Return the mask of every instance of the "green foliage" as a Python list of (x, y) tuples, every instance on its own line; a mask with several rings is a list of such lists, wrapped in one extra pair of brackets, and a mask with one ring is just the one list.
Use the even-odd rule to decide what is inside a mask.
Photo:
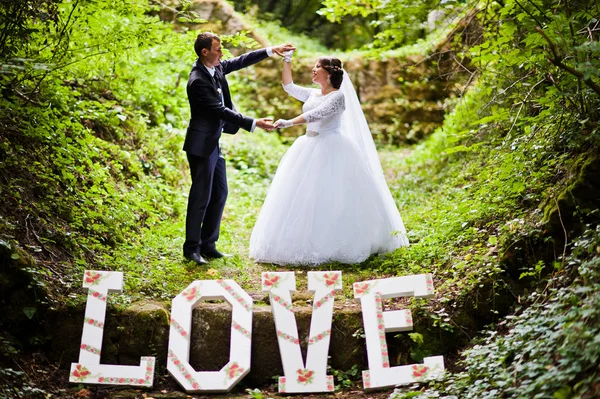
[(538, 281), (541, 277), (541, 274), (544, 268), (544, 261), (540, 260), (534, 266), (530, 268), (526, 271), (520, 274), (519, 279), (521, 279), (527, 277), (533, 277), (537, 279)]
[[(485, 11), (498, 31), (490, 31), (485, 42), (471, 50), (472, 63), (480, 67), (478, 84), (457, 103), (454, 112), (446, 117), (444, 126), (406, 158), (390, 157), (390, 167), (406, 171), (390, 184), (407, 222), (412, 245), (377, 263), (380, 269), (406, 273), (415, 273), (432, 268), (438, 271), (443, 282), (438, 288), (443, 292), (461, 292), (469, 299), (474, 288), (503, 288), (499, 278), (510, 265), (500, 263), (515, 242), (534, 242), (542, 237), (543, 214), (537, 206), (555, 198), (562, 184), (561, 177), (567, 178), (578, 162), (574, 156), (589, 157), (586, 152), (598, 147), (600, 131), (588, 123), (598, 119), (599, 98), (591, 89), (583, 86), (577, 77), (546, 62), (538, 42), (530, 39), (535, 33), (535, 21), (514, 3), (507, 2), (505, 8), (494, 3)], [(578, 14), (581, 19), (572, 21), (574, 30), (579, 31), (592, 19), (584, 7)], [(536, 260), (532, 265), (523, 265), (524, 276), (531, 273), (539, 278), (544, 266)], [(570, 34), (569, 24), (561, 27), (561, 35)], [(590, 40), (582, 35), (576, 39), (582, 44)], [(553, 20), (560, 20), (559, 13), (554, 13)], [(560, 7), (558, 1), (546, 6)]]
[[(348, 15), (343, 22), (329, 20), (318, 11), (322, 6), (322, 0), (305, 0), (301, 1), (293, 0), (234, 0), (233, 3), (237, 11), (251, 16), (260, 22), (264, 29), (273, 30), (272, 25), (276, 24), (295, 34), (313, 39), (309, 46), (316, 46), (315, 42), (329, 49), (334, 49), (342, 51), (358, 48), (371, 42), (373, 37), (379, 30), (373, 18), (365, 18), (361, 16), (354, 16)], [(305, 39), (297, 43), (307, 44)], [(277, 39), (277, 43), (281, 40)]]
[(362, 376), (362, 371), (359, 366), (355, 364), (350, 369), (345, 371), (341, 370), (332, 369), (331, 367), (328, 367), (328, 374), (333, 375), (335, 383), (335, 390), (345, 390), (349, 389), (357, 384), (357, 382), (361, 380)]
[[(595, 398), (600, 393), (596, 383), (599, 377), (598, 365), (600, 357), (600, 263), (596, 252), (600, 242), (600, 231), (597, 227), (585, 231), (580, 239), (571, 245), (576, 249), (567, 261), (567, 270), (556, 273), (548, 281), (547, 290), (541, 293), (532, 293), (513, 314), (508, 316), (497, 325), (495, 330), (488, 331), (479, 338), (476, 345), (463, 353), (462, 367), (464, 371), (448, 375), (444, 382), (431, 384), (429, 388), (413, 393), (420, 398), (525, 398), (535, 397), (562, 398)], [(407, 397), (409, 390), (400, 388), (389, 398), (396, 399)]]
[(4, 368), (0, 367), (0, 398), (3, 399), (21, 399), (19, 398), (43, 399), (51, 397), (51, 394), (42, 389), (36, 387), (27, 382), (23, 371), (19, 371), (9, 368)]
[(18, 346), (20, 345), (12, 337), (8, 336), (0, 335), (0, 354), (4, 357), (10, 357), (15, 355), (19, 353)]
[[(20, 54), (21, 49), (28, 47), (31, 36), (38, 32), (38, 27), (30, 25), (32, 20), (43, 21), (43, 25), (59, 25), (58, 5), (61, 1), (51, 0), (14, 0), (12, 1), (3, 1), (0, 5), (0, 59), (3, 79), (9, 74), (26, 68), (23, 65), (33, 61), (27, 58), (22, 58), (23, 55), (27, 56), (31, 54)], [(35, 67), (44, 68), (39, 63)]]
[(256, 399), (266, 399), (261, 390), (257, 388), (253, 389), (246, 389), (246, 391), (250, 396), (251, 398)]
[[(31, 65), (4, 75), (5, 92), (0, 113), (0, 119), (7, 128), (0, 138), (0, 168), (6, 180), (0, 189), (5, 200), (0, 208), (4, 218), (0, 234), (5, 240), (21, 235), (21, 226), (27, 224), (28, 238), (17, 243), (43, 259), (52, 258), (60, 262), (58, 269), (31, 267), (26, 269), (40, 287), (53, 290), (52, 305), (62, 302), (60, 293), (78, 286), (83, 269), (96, 268), (131, 271), (125, 283), (134, 297), (151, 296), (168, 299), (181, 288), (181, 278), (193, 272), (179, 261), (188, 174), (182, 143), (189, 113), (185, 90), (187, 75), (194, 59), (193, 44), (196, 32), (180, 25), (177, 33), (171, 25), (158, 21), (157, 8), (144, 1), (126, 2), (102, 1), (89, 3), (66, 1), (58, 4), (56, 21), (26, 18), (21, 22), (32, 31), (27, 45), (14, 46), (13, 52), (34, 58)], [(278, 159), (265, 156), (267, 152), (281, 156), (281, 146), (275, 136), (266, 136), (260, 141), (252, 139), (244, 145), (231, 144), (229, 162), (244, 175), (257, 174), (256, 184), (266, 187), (263, 181), (274, 173)], [(223, 44), (249, 46), (256, 45), (243, 34), (222, 35)], [(184, 8), (177, 17), (197, 21), (197, 15)], [(49, 67), (41, 72), (33, 66), (42, 62)], [(116, 302), (127, 303), (132, 298), (124, 294)], [(165, 250), (176, 264), (165, 263)], [(55, 279), (60, 280), (59, 287), (46, 283)], [(253, 198), (253, 210), (258, 206), (258, 199)]]
[(371, 26), (375, 27), (374, 38), (366, 43), (365, 47), (370, 49), (387, 50), (409, 45), (424, 37), (426, 33), (427, 17), (430, 11), (437, 9), (439, 13), (445, 14), (445, 18), (451, 17), (460, 2), (452, 0), (443, 2), (441, 6), (438, 0), (409, 1), (405, 0), (380, 0), (360, 1), (356, 0), (341, 2), (333, 0), (322, 0), (323, 7), (318, 12), (332, 22), (340, 22), (349, 16), (369, 19)]
[(250, 14), (245, 14), (240, 16), (248, 23), (252, 25), (253, 31), (265, 39), (268, 43), (275, 44), (279, 44), (283, 41), (292, 43), (298, 49), (294, 56), (300, 56), (304, 57), (308, 56), (315, 57), (330, 53), (330, 49), (318, 42), (313, 38), (305, 34), (299, 34), (289, 30), (283, 25), (277, 22), (265, 20)]
[[(53, 66), (40, 73), (34, 66), (3, 75), (5, 88), (0, 115), (5, 130), (0, 138), (0, 169), (6, 178), (0, 190), (4, 200), (0, 208), (4, 219), (0, 233), (5, 240), (20, 236), (20, 226), (27, 225), (28, 238), (18, 243), (43, 259), (50, 257), (62, 263), (58, 270), (33, 267), (28, 269), (36, 284), (46, 285), (49, 280), (59, 279), (63, 287), (45, 287), (59, 292), (79, 282), (83, 268), (111, 268), (106, 263), (111, 253), (146, 229), (183, 214), (185, 209), (183, 198), (177, 189), (184, 180), (186, 163), (181, 148), (183, 139), (181, 128), (189, 116), (183, 82), (193, 58), (191, 49), (193, 34), (179, 33), (149, 14), (150, 9), (146, 2), (62, 2), (57, 9), (57, 23), (47, 19), (23, 19), (31, 31), (27, 45), (15, 46), (13, 52)], [(20, 102), (21, 98), (34, 99), (38, 104)], [(66, 271), (74, 266), (77, 271)]]
[(277, 135), (270, 133), (257, 132), (250, 135), (246, 134), (242, 134), (231, 137), (224, 137), (222, 147), (227, 159), (228, 164), (244, 175), (255, 175), (259, 178), (266, 178), (271, 179), (274, 177), (279, 161), (284, 154), (286, 148), (282, 146)]

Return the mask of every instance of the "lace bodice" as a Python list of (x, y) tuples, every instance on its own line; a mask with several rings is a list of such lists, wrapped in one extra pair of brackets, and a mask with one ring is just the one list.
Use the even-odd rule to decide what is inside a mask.
[(304, 103), (303, 108), (303, 115), (307, 123), (307, 132), (316, 132), (320, 134), (331, 133), (339, 133), (341, 126), (342, 114), (345, 109), (345, 100), (342, 91), (333, 91), (325, 95), (321, 94), (320, 90), (298, 86), (292, 83), (282, 86), (286, 92)]

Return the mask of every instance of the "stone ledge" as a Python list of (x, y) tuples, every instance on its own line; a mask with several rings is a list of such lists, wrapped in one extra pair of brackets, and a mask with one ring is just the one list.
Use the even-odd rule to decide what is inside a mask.
[[(157, 373), (165, 374), (169, 332), (169, 308), (160, 302), (146, 301), (133, 304), (126, 309), (118, 310), (109, 306), (104, 331), (101, 362), (108, 364), (138, 365), (141, 356), (157, 356)], [(231, 310), (227, 304), (203, 302), (193, 312), (190, 357), (190, 364), (197, 370), (218, 370), (227, 363), (229, 356), (229, 346), (231, 322)], [(272, 376), (283, 375), (274, 322), (270, 305), (255, 305), (253, 312), (252, 353), (252, 369), (244, 381), (251, 386), (261, 386), (272, 382)], [(355, 365), (362, 369), (366, 369), (366, 350), (363, 338), (353, 336), (362, 326), (362, 316), (359, 307), (346, 308), (338, 306), (334, 309), (329, 364), (334, 369), (349, 370)], [(79, 308), (50, 314), (48, 322), (49, 334), (53, 337), (49, 356), (59, 363), (61, 367), (68, 368), (72, 362), (77, 362), (85, 309)], [(312, 306), (294, 306), (303, 356), (306, 357), (306, 344), (312, 312)]]
[[(109, 304), (104, 331), (101, 362), (105, 364), (138, 365), (141, 356), (153, 356), (157, 357), (156, 376), (167, 375), (166, 364), (169, 335), (170, 304), (153, 301), (140, 301), (124, 309), (117, 309)], [(231, 327), (231, 308), (225, 301), (203, 301), (193, 310), (190, 355), (190, 364), (197, 370), (211, 371), (220, 369), (228, 362)], [(437, 326), (419, 309), (412, 313), (415, 324), (413, 331), (423, 335), (424, 344), (415, 344), (406, 333), (387, 333), (386, 338), (391, 366), (416, 363), (414, 356), (448, 355), (467, 343), (468, 337), (458, 331), (448, 331)], [(332, 369), (347, 372), (354, 367), (360, 370), (368, 369), (361, 308), (355, 304), (344, 304), (335, 301), (328, 364)], [(283, 375), (273, 316), (270, 305), (254, 304), (253, 312), (251, 372), (241, 381), (245, 386), (262, 387), (273, 383), (273, 377)], [(67, 370), (72, 362), (77, 362), (85, 309), (80, 307), (64, 309), (49, 314), (46, 322), (47, 335), (52, 337), (48, 357)], [(304, 360), (313, 307), (305, 305), (306, 301), (294, 296), (297, 300), (294, 307)], [(475, 327), (474, 315), (462, 313), (460, 317), (461, 330), (473, 331)]]

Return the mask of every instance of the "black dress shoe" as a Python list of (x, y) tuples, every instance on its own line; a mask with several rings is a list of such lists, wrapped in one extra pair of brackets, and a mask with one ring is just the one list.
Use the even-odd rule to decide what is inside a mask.
[(203, 256), (198, 253), (195, 252), (189, 255), (184, 255), (184, 256), (187, 260), (194, 261), (196, 264), (201, 265), (205, 265), (209, 263), (203, 258)]
[(210, 258), (218, 258), (229, 257), (232, 255), (222, 253), (215, 248), (207, 250), (201, 250), (201, 254), (203, 257)]

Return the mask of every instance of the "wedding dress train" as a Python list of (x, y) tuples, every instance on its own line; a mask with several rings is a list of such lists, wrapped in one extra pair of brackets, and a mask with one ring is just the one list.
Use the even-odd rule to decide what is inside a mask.
[(359, 130), (368, 127), (352, 85), (345, 72), (341, 89), (322, 96), (320, 90), (300, 87), (291, 83), (283, 87), (289, 94), (304, 102), (303, 110), (307, 125), (307, 133), (296, 140), (282, 159), (257, 220), (250, 240), (250, 256), (258, 262), (295, 265), (303, 264), (312, 265), (335, 261), (346, 263), (360, 263), (373, 254), (388, 252), (408, 244), (406, 233), (402, 220), (385, 181), (370, 133)]

